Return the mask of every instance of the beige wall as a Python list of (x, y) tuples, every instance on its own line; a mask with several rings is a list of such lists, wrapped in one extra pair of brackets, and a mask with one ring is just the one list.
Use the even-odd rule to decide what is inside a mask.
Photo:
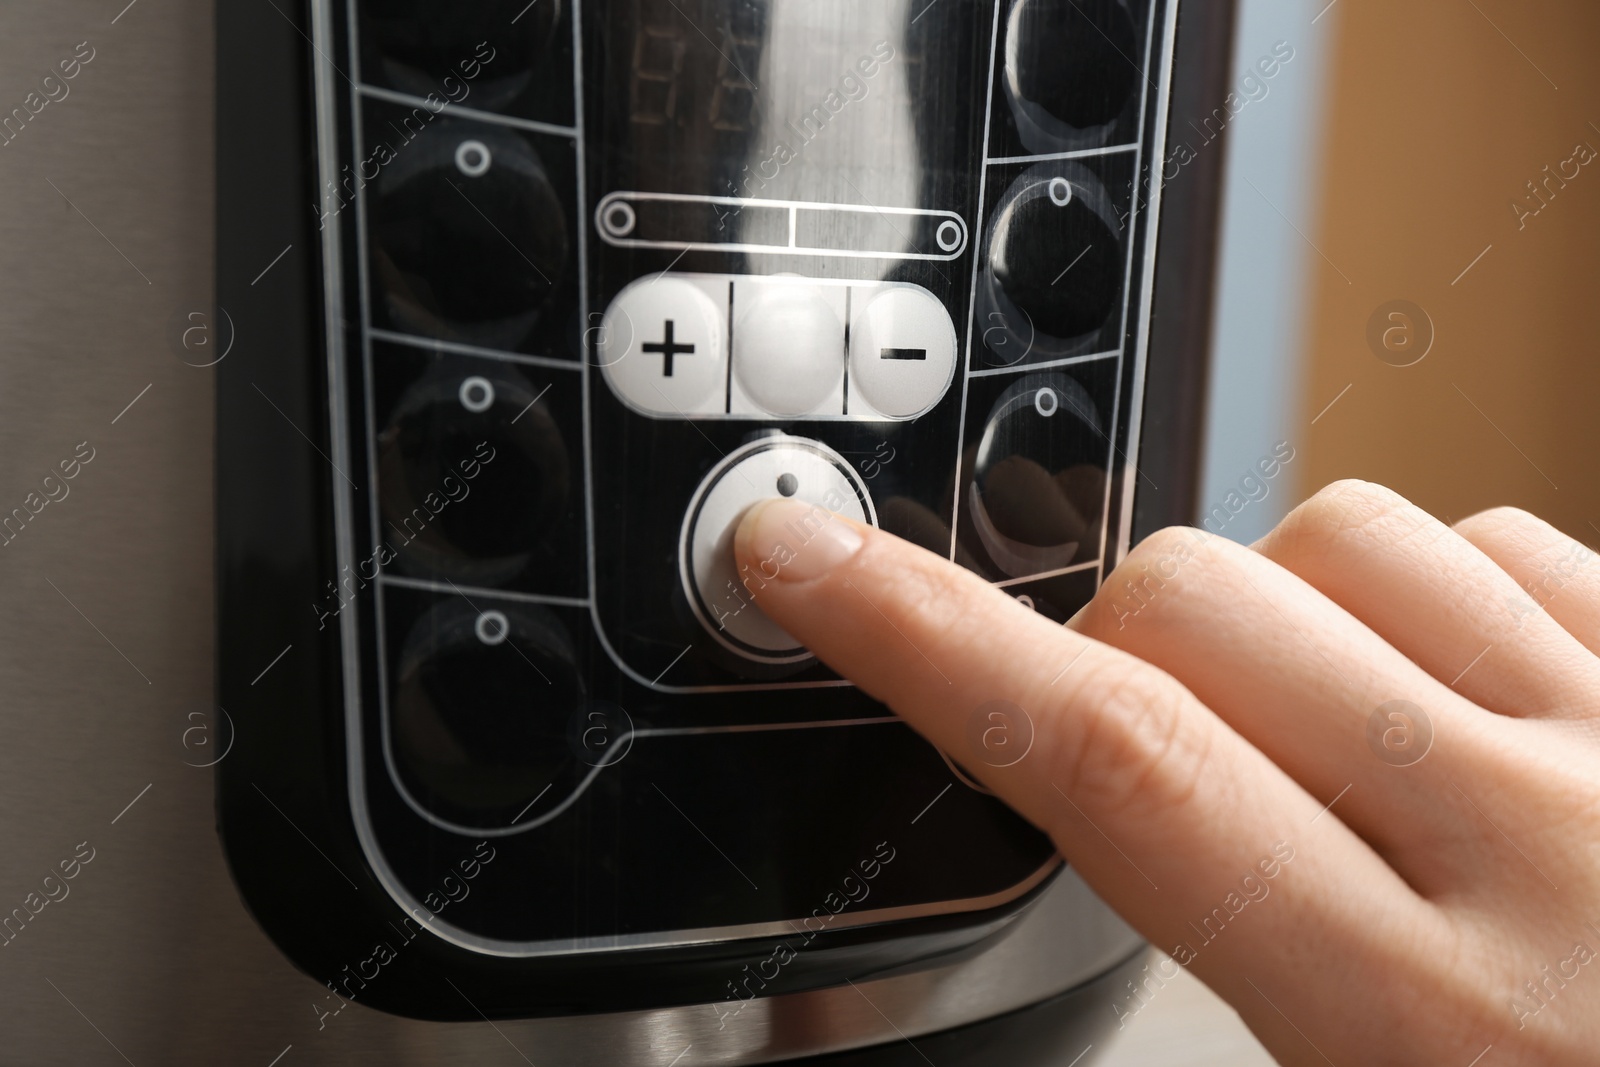
[[(1328, 126), (1320, 217), (1315, 231), (1307, 347), (1311, 362), (1302, 403), (1310, 427), (1302, 491), (1339, 477), (1363, 477), (1390, 485), (1437, 514), (1454, 519), (1502, 502), (1529, 508), (1592, 545), (1600, 535), (1600, 351), (1593, 322), (1600, 307), (1600, 157), (1588, 164), (1521, 227), (1510, 203), (1519, 196), (1534, 204), (1525, 184), (1572, 157), (1579, 142), (1600, 150), (1600, 6), (1590, 0), (1338, 0), (1339, 40), (1330, 72)], [(1428, 311), (1437, 331), (1432, 350), (1419, 364), (1399, 369), (1376, 359), (1365, 337), (1373, 310), (1393, 299), (1409, 299)], [(1349, 384), (1342, 399), (1317, 416)]]

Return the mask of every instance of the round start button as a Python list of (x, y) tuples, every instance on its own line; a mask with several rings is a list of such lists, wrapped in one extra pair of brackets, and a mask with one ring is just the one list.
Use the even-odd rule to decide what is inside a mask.
[(734, 557), (734, 537), (739, 522), (750, 507), (761, 500), (782, 495), (817, 505), (815, 513), (794, 524), (785, 547), (797, 554), (835, 513), (876, 526), (877, 518), (864, 482), (842, 456), (819, 442), (805, 438), (777, 435), (749, 443), (725, 457), (706, 477), (692, 499), (684, 521), (680, 544), (680, 565), (685, 592), (698, 619), (717, 642), (747, 659), (769, 663), (798, 663), (812, 655), (760, 609), (762, 590), (779, 575), (787, 557), (781, 550), (773, 558), (740, 570)]

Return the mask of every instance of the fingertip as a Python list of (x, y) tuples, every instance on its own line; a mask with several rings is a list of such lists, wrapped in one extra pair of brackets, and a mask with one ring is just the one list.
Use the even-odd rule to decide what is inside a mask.
[(849, 563), (865, 544), (864, 532), (854, 522), (819, 505), (793, 498), (769, 498), (752, 506), (741, 519), (734, 538), (736, 559), (740, 568), (759, 567), (764, 578), (787, 583), (801, 583), (824, 577)]
[(740, 519), (735, 531), (734, 542), (734, 550), (737, 563), (741, 566), (759, 561), (761, 557), (755, 546), (762, 515), (767, 508), (781, 502), (781, 498), (774, 497), (757, 501), (746, 510)]

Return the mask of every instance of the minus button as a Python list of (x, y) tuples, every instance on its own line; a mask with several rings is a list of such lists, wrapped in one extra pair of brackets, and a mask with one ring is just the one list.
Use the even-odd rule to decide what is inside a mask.
[(880, 358), (886, 360), (904, 360), (925, 361), (927, 357), (927, 349), (897, 348), (882, 348), (880, 352)]

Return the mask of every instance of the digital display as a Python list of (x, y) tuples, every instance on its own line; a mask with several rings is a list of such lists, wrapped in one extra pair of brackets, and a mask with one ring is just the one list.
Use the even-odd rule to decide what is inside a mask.
[[(724, 197), (867, 205), (883, 208), (953, 208), (954, 184), (935, 173), (944, 168), (970, 174), (973, 107), (980, 31), (967, 5), (914, 6), (907, 0), (810, 0), (806, 4), (723, 0), (627, 0), (604, 4), (608, 86), (597, 97), (605, 111), (610, 182), (622, 188)], [(721, 220), (724, 228), (762, 227), (766, 220), (728, 217)]]

